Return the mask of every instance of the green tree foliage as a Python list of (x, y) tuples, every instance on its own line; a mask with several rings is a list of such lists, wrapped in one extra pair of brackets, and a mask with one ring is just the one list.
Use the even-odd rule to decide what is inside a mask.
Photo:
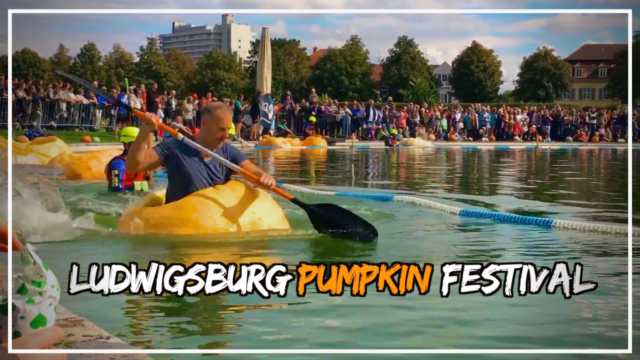
[(0, 55), (0, 75), (4, 76), (6, 78), (8, 75), (8, 56), (7, 54), (4, 54)]
[(70, 70), (73, 74), (90, 81), (97, 81), (102, 84), (105, 80), (105, 73), (102, 62), (103, 58), (95, 43), (91, 42), (88, 42), (82, 46), (80, 50), (71, 63)]
[(418, 103), (426, 102), (433, 105), (440, 102), (440, 94), (433, 81), (426, 80), (425, 78), (415, 78), (409, 82), (409, 87), (400, 91), (401, 95), (405, 102), (409, 102)]
[(58, 75), (54, 74), (56, 70), (60, 70), (64, 72), (69, 72), (70, 70), (73, 59), (73, 57), (69, 55), (69, 50), (64, 44), (60, 43), (56, 51), (49, 59), (49, 75), (48, 80), (54, 82), (62, 81)]
[(172, 48), (165, 56), (168, 67), (173, 71), (171, 83), (169, 85), (170, 89), (175, 90), (178, 97), (183, 98), (189, 95), (195, 75), (196, 64), (194, 60), (184, 52), (176, 48)]
[(527, 102), (552, 102), (557, 100), (562, 93), (569, 91), (573, 82), (571, 75), (571, 69), (568, 63), (566, 62), (555, 53), (555, 49), (545, 46), (537, 48), (535, 52), (529, 56), (524, 58), (520, 66), (518, 77), (514, 82), (515, 88), (513, 94), (516, 100)]
[(499, 94), (497, 98), (496, 97), (496, 102), (503, 103), (511, 103), (515, 102), (514, 97), (514, 91), (512, 90), (507, 90), (500, 94)]
[(473, 41), (471, 45), (461, 52), (453, 61), (449, 82), (453, 90), (453, 96), (463, 102), (470, 102), (474, 103), (491, 102), (498, 96), (500, 86), (505, 82), (502, 80), (503, 74), (501, 69), (502, 63), (499, 59), (494, 50), (485, 47), (476, 41)]
[[(609, 69), (609, 73), (608, 82), (605, 89), (608, 91), (610, 98), (624, 103), (628, 103), (628, 49), (624, 49), (614, 54), (613, 63), (614, 66)], [(640, 57), (640, 54), (638, 50), (638, 41), (634, 41), (632, 48), (634, 58)], [(632, 82), (633, 89), (637, 85), (640, 78), (638, 75), (639, 71), (635, 71), (633, 75)], [(638, 100), (638, 93), (634, 93), (634, 100)]]
[(135, 84), (136, 82), (135, 59), (133, 54), (127, 51), (119, 44), (114, 44), (111, 52), (105, 55), (103, 62), (105, 71), (105, 80), (104, 84), (109, 90), (114, 89), (119, 89), (121, 85), (125, 85), (125, 78), (129, 79), (129, 84)]
[(24, 48), (13, 53), (12, 64), (12, 74), (13, 78), (22, 79), (28, 78), (31, 79), (45, 79), (48, 73), (48, 64), (47, 60), (43, 58), (35, 51), (29, 48)]
[[(640, 71), (637, 70), (633, 72), (632, 82), (632, 94), (633, 98), (636, 103), (640, 100), (640, 85)], [(632, 52), (633, 59), (640, 59), (640, 34), (635, 36), (634, 37), (634, 41), (632, 47), (633, 54)], [(635, 92), (633, 89), (636, 89)]]
[(245, 88), (247, 80), (247, 74), (245, 70), (237, 59), (235, 55), (227, 55), (223, 54), (217, 50), (214, 50), (198, 60), (196, 67), (196, 72), (198, 75), (194, 80), (192, 89), (199, 94), (204, 94), (208, 92), (215, 94), (219, 97), (235, 98), (239, 89)]
[(609, 94), (610, 98), (626, 103), (628, 99), (628, 50), (624, 49), (614, 54), (613, 61), (614, 66), (609, 69), (610, 72), (606, 88)]
[(373, 69), (369, 60), (369, 52), (366, 48), (361, 38), (356, 35), (352, 35), (341, 48), (332, 49), (315, 64), (309, 81), (316, 89), (320, 93), (326, 93), (334, 99), (342, 100), (365, 99), (371, 97), (375, 86), (373, 80)]
[[(308, 66), (308, 58), (306, 54), (306, 48), (301, 46), (300, 40), (294, 39), (274, 38), (270, 40), (271, 44), (272, 64), (272, 95), (276, 98), (281, 98), (287, 90), (291, 92), (294, 99), (299, 99), (305, 96), (307, 91), (307, 80), (310, 74), (310, 70)], [(253, 63), (249, 66), (247, 86), (245, 91), (247, 96), (255, 94), (256, 90), (257, 61), (258, 61), (261, 40), (259, 39), (252, 41), (248, 59)]]
[(141, 46), (137, 54), (139, 60), (136, 64), (136, 74), (143, 82), (147, 83), (156, 82), (159, 88), (164, 91), (168, 90), (168, 86), (172, 83), (173, 72), (169, 67), (167, 62), (160, 49), (158, 42), (156, 38), (151, 37), (147, 39), (147, 46)]
[(436, 78), (423, 53), (414, 39), (407, 36), (400, 36), (389, 51), (389, 56), (383, 60), (382, 65), (383, 70), (382, 77), (382, 83), (389, 87), (389, 95), (393, 97), (395, 101), (404, 101), (402, 93), (410, 90), (410, 83), (431, 82), (436, 89), (441, 86), (440, 81)]

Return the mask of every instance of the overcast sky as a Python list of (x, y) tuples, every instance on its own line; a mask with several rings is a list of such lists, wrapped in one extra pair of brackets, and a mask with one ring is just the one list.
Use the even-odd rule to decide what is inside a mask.
[[(554, 14), (518, 15), (481, 14), (477, 15), (444, 14), (394, 15), (289, 15), (234, 14), (235, 23), (248, 23), (258, 35), (262, 26), (268, 26), (273, 37), (299, 38), (310, 52), (313, 46), (320, 48), (339, 46), (352, 34), (360, 34), (371, 54), (371, 61), (375, 63), (386, 56), (398, 36), (405, 35), (415, 38), (431, 63), (452, 62), (453, 58), (474, 40), (495, 49), (503, 63), (504, 79), (502, 90), (513, 88), (512, 81), (516, 76), (522, 57), (531, 54), (539, 45), (549, 45), (557, 49), (559, 55), (566, 56), (585, 43), (596, 42), (600, 43), (627, 42), (628, 30), (626, 15), (558, 15)], [(69, 47), (73, 56), (86, 41), (94, 41), (103, 53), (108, 53), (116, 42), (133, 52), (146, 43), (146, 36), (171, 32), (171, 22), (179, 19), (197, 25), (220, 23), (220, 14), (174, 14), (122, 15), (16, 14), (13, 19), (13, 52), (26, 46), (49, 58), (61, 42)], [(306, 0), (295, 2), (280, 0), (260, 0), (212, 1), (200, 0), (162, 0), (152, 3), (155, 8), (183, 8), (187, 9), (212, 8), (290, 8), (293, 4), (300, 8), (341, 8), (355, 3), (338, 0)], [(527, 1), (485, 0), (468, 0), (464, 3), (471, 8), (575, 8), (610, 8), (631, 9), (640, 13), (640, 1), (612, 0)], [(456, 6), (453, 2), (441, 0), (406, 1), (357, 0), (358, 8), (447, 8)], [(113, 0), (109, 2), (90, 0), (68, 0), (64, 2), (64, 8), (140, 8), (137, 1)], [(9, 8), (61, 8), (49, 0), (9, 0)], [(0, 31), (0, 53), (7, 53), (6, 37)], [(634, 29), (640, 28), (637, 15), (634, 19)], [(0, 29), (6, 33), (6, 24), (0, 23)]]

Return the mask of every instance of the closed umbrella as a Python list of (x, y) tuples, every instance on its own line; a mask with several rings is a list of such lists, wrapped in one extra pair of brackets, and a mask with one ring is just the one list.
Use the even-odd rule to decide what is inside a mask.
[(260, 114), (262, 128), (269, 128), (272, 136), (275, 128), (274, 105), (273, 97), (264, 95), (271, 93), (272, 65), (271, 47), (268, 27), (263, 27), (262, 29), (259, 53), (257, 68), (257, 74), (256, 85), (258, 90), (262, 90), (263, 95), (260, 100), (260, 105), (261, 109)]

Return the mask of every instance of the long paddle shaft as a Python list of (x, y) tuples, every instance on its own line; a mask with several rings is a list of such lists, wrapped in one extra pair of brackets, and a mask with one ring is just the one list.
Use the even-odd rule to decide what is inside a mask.
[[(351, 240), (367, 242), (377, 241), (378, 233), (374, 226), (355, 214), (335, 204), (307, 204), (295, 198), (290, 194), (273, 185), (270, 190), (302, 208), (307, 214), (314, 228), (321, 234), (328, 234)], [(153, 121), (159, 129), (168, 133), (188, 145), (200, 151), (208, 154), (254, 183), (259, 185), (259, 178), (253, 174), (232, 163), (181, 134), (176, 130), (148, 116), (143, 112), (135, 109), (95, 87), (87, 81), (78, 77), (56, 70), (57, 73), (78, 83), (122, 107), (139, 118)]]

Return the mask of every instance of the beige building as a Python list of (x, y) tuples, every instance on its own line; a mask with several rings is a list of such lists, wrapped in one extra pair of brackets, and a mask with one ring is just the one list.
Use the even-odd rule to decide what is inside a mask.
[(607, 85), (609, 76), (613, 67), (613, 58), (615, 53), (629, 46), (626, 44), (585, 44), (564, 59), (571, 67), (571, 72), (574, 82), (570, 91), (563, 94), (562, 100), (573, 103), (580, 104), (587, 106), (602, 106), (613, 103), (605, 87)]
[(251, 31), (250, 25), (234, 23), (233, 14), (222, 14), (222, 24), (196, 26), (178, 21), (173, 22), (172, 27), (172, 32), (169, 34), (162, 34), (158, 36), (162, 53), (167, 53), (174, 48), (180, 49), (192, 58), (196, 60), (215, 49), (225, 54), (236, 54), (240, 59), (244, 60), (249, 57), (251, 42), (257, 35)]

